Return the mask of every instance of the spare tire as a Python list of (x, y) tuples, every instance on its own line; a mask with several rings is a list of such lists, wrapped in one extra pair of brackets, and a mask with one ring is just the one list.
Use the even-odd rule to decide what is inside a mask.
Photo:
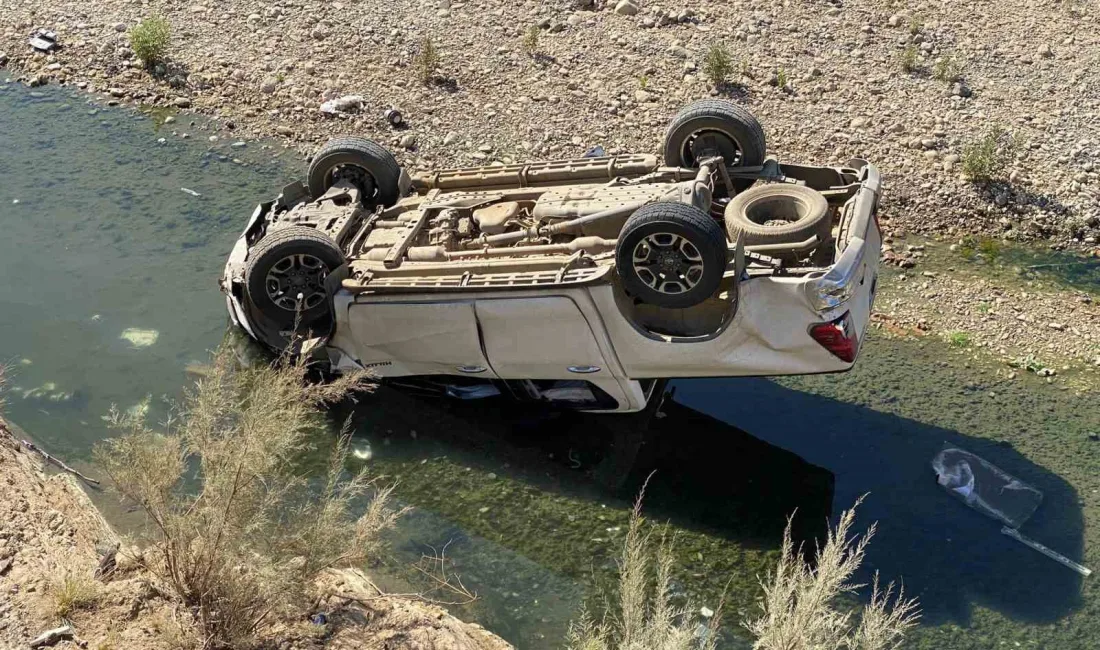
[(393, 155), (383, 147), (368, 139), (357, 137), (340, 137), (329, 140), (313, 157), (307, 170), (307, 184), (311, 195), (315, 198), (322, 196), (338, 179), (347, 179), (354, 183), (363, 194), (362, 201), (365, 206), (372, 207), (376, 205), (391, 206), (400, 198), (400, 184), (401, 169)]
[(745, 246), (772, 244), (796, 244), (804, 241), (816, 234), (823, 241), (827, 239), (831, 228), (830, 212), (827, 200), (822, 194), (806, 186), (777, 183), (750, 188), (734, 197), (726, 207), (724, 216), (727, 232), (731, 240), (736, 241), (738, 236), (743, 234)]
[[(698, 158), (703, 155), (722, 155), (727, 167), (763, 165), (766, 153), (765, 133), (759, 121), (747, 110), (740, 106), (724, 100), (700, 100), (687, 105), (674, 117), (667, 130), (664, 141), (664, 157), (666, 165), (693, 168), (698, 167)], [(752, 185), (754, 179), (733, 179), (734, 187), (739, 191)]]
[(325, 288), (325, 279), (332, 271), (346, 263), (342, 251), (330, 238), (313, 228), (302, 226), (289, 226), (271, 231), (250, 250), (244, 278), (247, 297), (254, 307), (277, 328), (286, 329), (293, 328), (297, 320), (299, 330), (303, 331), (330, 315), (330, 301)]
[(626, 292), (646, 303), (667, 308), (684, 308), (693, 306), (714, 295), (722, 281), (728, 259), (728, 252), (725, 235), (716, 220), (700, 209), (688, 204), (660, 202), (642, 206), (629, 218), (619, 235), (616, 250), (616, 267)]

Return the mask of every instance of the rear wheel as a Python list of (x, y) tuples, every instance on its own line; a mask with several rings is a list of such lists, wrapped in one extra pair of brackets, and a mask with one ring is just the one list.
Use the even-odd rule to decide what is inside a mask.
[(361, 191), (363, 204), (371, 208), (376, 205), (391, 206), (400, 198), (399, 186), (401, 169), (393, 155), (384, 148), (368, 139), (356, 137), (341, 137), (329, 140), (314, 156), (307, 171), (307, 183), (312, 196), (317, 199), (336, 183), (342, 180), (350, 181)]
[[(664, 143), (664, 157), (666, 165), (693, 168), (699, 167), (699, 161), (705, 158), (718, 155), (722, 156), (727, 167), (763, 165), (766, 152), (765, 134), (758, 120), (748, 111), (740, 106), (724, 100), (700, 100), (686, 106), (674, 117), (667, 130)], [(739, 191), (753, 184), (753, 179), (733, 179), (734, 187)]]
[(273, 324), (283, 330), (297, 325), (303, 332), (330, 315), (330, 303), (325, 287), (325, 280), (329, 273), (345, 263), (343, 253), (330, 238), (312, 228), (301, 226), (292, 226), (273, 231), (259, 241), (250, 252), (250, 258), (245, 270), (245, 285), (249, 301)]
[(678, 203), (654, 203), (643, 206), (630, 217), (619, 235), (616, 253), (616, 268), (627, 292), (646, 303), (667, 308), (684, 308), (694, 306), (715, 294), (721, 282), (728, 259), (728, 253), (725, 235), (718, 223), (702, 210), (690, 205)]

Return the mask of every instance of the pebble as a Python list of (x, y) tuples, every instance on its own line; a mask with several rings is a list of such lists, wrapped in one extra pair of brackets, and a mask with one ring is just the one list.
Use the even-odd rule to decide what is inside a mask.
[(267, 94), (271, 94), (275, 92), (278, 83), (276, 79), (272, 78), (268, 78), (263, 81), (260, 88), (261, 92)]
[(113, 25), (116, 32), (125, 32), (127, 28), (125, 23), (119, 22)]
[(416, 144), (416, 136), (410, 133), (405, 135), (400, 138), (399, 142), (399, 146), (405, 149), (412, 149)]
[(293, 134), (293, 130), (289, 126), (283, 125), (278, 125), (276, 128), (276, 132), (280, 135), (289, 136)]
[(457, 142), (460, 138), (459, 134), (454, 131), (449, 131), (445, 136), (443, 140), (443, 145), (447, 146), (451, 145)]
[(1049, 44), (1043, 44), (1038, 48), (1037, 53), (1040, 57), (1053, 57), (1053, 50)]
[(191, 99), (181, 97), (174, 100), (173, 104), (178, 108), (185, 109), (191, 107)]

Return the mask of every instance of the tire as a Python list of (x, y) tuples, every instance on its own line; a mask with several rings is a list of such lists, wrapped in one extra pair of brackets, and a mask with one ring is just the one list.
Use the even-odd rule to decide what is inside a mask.
[[(828, 202), (822, 194), (806, 186), (787, 184), (768, 184), (746, 190), (733, 198), (725, 209), (724, 218), (728, 236), (735, 242), (740, 233), (744, 235), (746, 246), (773, 244), (797, 244), (816, 234), (823, 241), (827, 239), (831, 224)], [(786, 221), (784, 225), (764, 225), (769, 221)]]
[(659, 202), (643, 206), (628, 219), (619, 236), (616, 253), (616, 266), (624, 287), (628, 293), (646, 303), (667, 308), (687, 308), (700, 303), (714, 295), (719, 288), (728, 260), (726, 237), (718, 223), (703, 210), (687, 204)]
[(344, 169), (353, 179), (357, 180), (364, 195), (363, 203), (369, 207), (377, 205), (392, 206), (400, 197), (399, 185), (401, 169), (392, 154), (373, 141), (358, 137), (340, 137), (329, 140), (314, 156), (307, 170), (307, 183), (311, 195), (316, 198), (324, 194), (334, 184), (333, 173)]
[(345, 263), (343, 253), (330, 238), (313, 228), (302, 226), (291, 226), (271, 231), (250, 250), (244, 278), (247, 297), (256, 309), (276, 327), (288, 329), (294, 326), (297, 318), (296, 297), (289, 294), (291, 290), (298, 290), (306, 302), (298, 322), (299, 330), (304, 330), (330, 315), (330, 300), (325, 291), (324, 280), (328, 274)]
[[(763, 164), (766, 153), (766, 141), (763, 127), (751, 113), (742, 107), (724, 100), (699, 100), (683, 108), (673, 119), (666, 132), (663, 145), (665, 164), (671, 166), (694, 168), (698, 166), (691, 144), (703, 136), (719, 136), (711, 144), (725, 159), (726, 166), (757, 166)], [(734, 187), (740, 191), (752, 185), (753, 179), (733, 179)]]

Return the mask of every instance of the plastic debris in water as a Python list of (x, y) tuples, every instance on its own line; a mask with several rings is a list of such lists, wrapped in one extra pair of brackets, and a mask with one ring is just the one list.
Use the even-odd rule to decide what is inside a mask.
[(1019, 528), (1035, 511), (1043, 500), (1042, 493), (976, 455), (958, 448), (945, 448), (932, 460), (932, 467), (936, 474), (938, 483), (953, 495), (962, 500), (969, 506), (1014, 528)]
[(133, 347), (138, 348), (148, 347), (155, 344), (159, 336), (159, 331), (150, 329), (128, 328), (121, 333), (120, 338), (129, 341)]
[(372, 449), (369, 443), (352, 449), (351, 454), (354, 457), (361, 460), (368, 461), (372, 459), (373, 455)]
[(194, 361), (187, 363), (184, 369), (186, 374), (198, 377), (207, 377), (212, 376), (215, 370), (212, 364), (201, 362)]
[(149, 411), (152, 395), (147, 395), (144, 399), (126, 410), (126, 415), (137, 420), (141, 420), (145, 418)]
[(28, 366), (32, 365), (32, 361), (30, 359), (26, 358), (21, 358), (19, 362), (20, 365), (24, 366)]
[(1019, 528), (1031, 517), (1042, 502), (1043, 496), (1040, 491), (1005, 472), (977, 455), (958, 448), (946, 447), (933, 458), (931, 465), (937, 476), (937, 482), (952, 495), (960, 499), (970, 507), (1005, 524), (1001, 530), (1002, 534), (1011, 537), (1085, 577), (1091, 574), (1091, 570), (1036, 541), (1029, 539), (1020, 533)]
[(201, 197), (202, 195), (198, 192), (194, 190), (185, 187), (180, 190), (184, 192), (195, 197)]

